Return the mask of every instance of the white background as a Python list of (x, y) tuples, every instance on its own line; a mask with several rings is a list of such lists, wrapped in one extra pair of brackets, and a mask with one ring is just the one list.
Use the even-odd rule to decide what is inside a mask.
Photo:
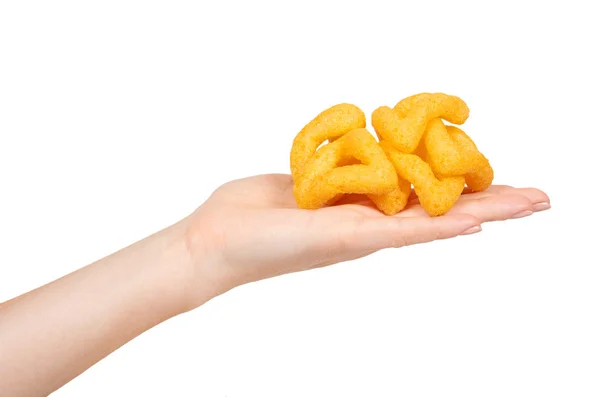
[(551, 196), (553, 209), (528, 218), (485, 225), (481, 234), (379, 253), (360, 260), (310, 272), (281, 277), (241, 287), (141, 335), (57, 392), (56, 397), (153, 395), (227, 397), (258, 396), (600, 396), (600, 275), (598, 253), (598, 149), (600, 94), (598, 51), (599, 25), (591, 2), (489, 2), (369, 1), (359, 2), (171, 1), (36, 2), (8, 0), (0, 4), (0, 302), (16, 296), (85, 265), (167, 226), (194, 210), (220, 183), (259, 173), (288, 172), (288, 154), (294, 136), (315, 114), (340, 101), (357, 104), (368, 114), (379, 105), (393, 106), (399, 99), (420, 92), (443, 92), (463, 97), (472, 113), (464, 127), (495, 167), (496, 183), (539, 187)]

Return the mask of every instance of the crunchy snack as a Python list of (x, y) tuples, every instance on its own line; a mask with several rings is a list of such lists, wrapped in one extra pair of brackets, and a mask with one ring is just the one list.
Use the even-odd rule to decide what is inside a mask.
[(482, 191), (490, 186), (495, 175), (486, 157), (480, 152), (471, 138), (458, 127), (445, 125), (444, 120), (454, 124), (463, 124), (469, 116), (469, 109), (464, 101), (458, 97), (439, 93), (422, 93), (403, 99), (392, 108), (384, 106), (377, 109), (372, 113), (372, 123), (380, 143), (365, 129), (366, 123), (364, 113), (356, 106), (349, 104), (336, 105), (322, 112), (303, 128), (295, 138), (290, 156), (295, 198), (300, 208), (314, 209), (333, 204), (345, 194), (355, 193), (367, 195), (382, 212), (388, 215), (394, 215), (406, 207), (412, 186), (423, 208), (432, 216), (439, 216), (449, 211), (461, 195), (466, 184), (473, 191)]
[(293, 142), (291, 154), (291, 167), (292, 175), (297, 175), (300, 170), (305, 164), (314, 154), (320, 145), (327, 140), (331, 142), (354, 129), (366, 127), (366, 119), (364, 114), (361, 109), (351, 104), (338, 104), (327, 109), (319, 114), (312, 120), (298, 133)]
[[(393, 191), (398, 186), (398, 178), (395, 170), (375, 138), (364, 128), (365, 122), (364, 113), (352, 105), (342, 104), (333, 107), (321, 113), (306, 126), (296, 137), (290, 156), (292, 173), (294, 181), (294, 195), (299, 207), (305, 209), (316, 209), (335, 202), (342, 194), (365, 194), (371, 197), (376, 197)], [(325, 140), (331, 141), (319, 148)]]
[(438, 216), (447, 212), (459, 198), (464, 189), (465, 183), (465, 176), (450, 176), (438, 179), (427, 162), (417, 155), (413, 154), (406, 154), (396, 150), (387, 142), (383, 141), (381, 144), (398, 173), (401, 180), (409, 181), (414, 187), (415, 193), (419, 199), (421, 205), (427, 213), (433, 216)]
[(386, 106), (379, 107), (372, 114), (372, 124), (380, 140), (387, 140), (398, 150), (404, 153), (413, 153), (417, 147), (429, 122), (436, 118), (442, 118), (454, 124), (463, 124), (469, 116), (469, 109), (464, 101), (457, 97), (440, 93), (430, 94), (424, 93), (411, 96), (401, 101), (392, 109)]
[(460, 98), (438, 93), (434, 94), (422, 93), (403, 99), (393, 109), (381, 107), (374, 111), (372, 117), (372, 124), (388, 156), (394, 165), (400, 177), (400, 181), (405, 180), (412, 184), (423, 208), (432, 216), (441, 215), (449, 211), (460, 196), (466, 183), (472, 191), (482, 191), (491, 185), (494, 174), (488, 160), (479, 151), (474, 143), (464, 131), (454, 126), (447, 126), (442, 119), (458, 124), (464, 123), (469, 115), (469, 108)]

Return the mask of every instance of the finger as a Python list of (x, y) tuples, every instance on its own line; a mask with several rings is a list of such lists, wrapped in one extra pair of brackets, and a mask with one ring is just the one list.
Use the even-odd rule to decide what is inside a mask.
[[(461, 195), (460, 200), (468, 200), (479, 199), (496, 195), (505, 192), (514, 190), (514, 188), (510, 186), (506, 185), (493, 185), (484, 191), (478, 192), (473, 192), (470, 187), (465, 187)], [(412, 195), (407, 205), (412, 205), (419, 204), (419, 200), (416, 195)]]
[[(551, 208), (550, 200), (547, 194), (540, 190), (535, 188), (516, 188), (505, 185), (495, 185), (481, 192), (470, 192), (469, 188), (464, 188), (467, 193), (463, 193), (459, 199), (458, 203), (462, 202), (482, 199), (502, 195), (521, 195), (527, 198), (532, 204), (532, 208), (533, 212), (546, 210)], [(409, 202), (408, 207), (420, 204), (419, 203), (418, 198)]]
[(538, 189), (534, 188), (519, 188), (515, 190), (517, 190), (519, 194), (521, 194), (525, 196), (532, 202), (534, 211), (541, 211), (549, 209), (551, 207), (550, 203), (550, 199), (548, 195), (544, 192)]
[(472, 191), (469, 187), (465, 187), (461, 196), (459, 200), (468, 200), (479, 199), (512, 192), (514, 193), (515, 189), (514, 187), (506, 185), (492, 185), (485, 190), (476, 192)]
[(407, 246), (429, 242), (440, 239), (445, 239), (464, 234), (472, 234), (481, 230), (479, 219), (469, 214), (450, 214), (438, 217), (386, 217), (365, 219), (357, 230), (350, 237), (352, 244), (361, 251), (375, 251), (386, 248)]
[(478, 218), (483, 222), (487, 222), (519, 218), (533, 214), (533, 204), (526, 196), (518, 194), (502, 194), (482, 198), (477, 200), (472, 200), (458, 201), (455, 205), (448, 213), (453, 214), (457, 213), (464, 214), (468, 214)]
[(508, 186), (494, 186), (494, 187), (482, 192), (472, 193), (460, 197), (460, 201), (475, 200), (500, 195), (521, 195), (527, 198), (533, 205), (533, 211), (542, 211), (550, 208), (550, 200), (547, 194), (540, 190), (535, 188), (516, 188)]
[[(530, 215), (534, 212), (533, 204), (526, 196), (518, 194), (509, 195), (506, 194), (502, 195), (493, 195), (471, 200), (459, 200), (447, 214), (466, 214), (474, 216), (481, 220), (481, 222), (488, 222), (522, 217)], [(406, 218), (421, 217), (427, 217), (429, 216), (423, 208), (419, 205), (413, 205), (408, 207), (403, 211), (396, 215), (396, 217)]]
[[(507, 185), (491, 185), (483, 192), (494, 193), (498, 193), (505, 192), (508, 190), (514, 189), (514, 187)], [(475, 194), (479, 192), (474, 192), (468, 187), (466, 187), (464, 193), (467, 194)]]

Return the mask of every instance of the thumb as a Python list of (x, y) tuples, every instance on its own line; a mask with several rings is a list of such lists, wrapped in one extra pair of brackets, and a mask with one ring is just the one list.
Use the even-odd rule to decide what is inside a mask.
[(429, 242), (436, 240), (454, 237), (461, 235), (472, 234), (481, 231), (481, 221), (476, 217), (465, 214), (447, 214), (442, 216), (434, 217), (417, 216), (413, 217), (380, 217), (367, 219), (352, 234), (352, 245), (365, 251), (375, 251), (387, 248), (395, 248)]

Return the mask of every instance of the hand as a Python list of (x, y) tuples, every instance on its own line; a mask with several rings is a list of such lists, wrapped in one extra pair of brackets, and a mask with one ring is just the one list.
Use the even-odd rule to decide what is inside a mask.
[(220, 293), (242, 284), (288, 273), (301, 271), (359, 258), (385, 248), (405, 246), (479, 232), (481, 223), (525, 216), (550, 208), (548, 196), (540, 190), (529, 188), (519, 189), (507, 186), (493, 186), (484, 192), (463, 194), (453, 208), (444, 216), (430, 217), (420, 206), (414, 193), (406, 209), (394, 216), (385, 216), (373, 206), (369, 200), (361, 197), (348, 196), (336, 205), (316, 210), (302, 210), (297, 208), (292, 192), (293, 183), (290, 175), (273, 174), (247, 178), (230, 182), (221, 187), (196, 211), (187, 220), (186, 239), (196, 273), (216, 284)]
[(464, 194), (448, 214), (433, 219), (420, 207), (416, 198), (397, 216), (385, 216), (361, 197), (348, 196), (338, 205), (317, 210), (298, 210), (292, 194), (292, 181), (290, 175), (264, 175), (230, 182), (220, 188), (190, 216), (159, 232), (46, 285), (0, 305), (0, 389), (11, 395), (48, 395), (129, 340), (167, 319), (196, 307), (238, 285), (266, 278), (354, 259), (385, 248), (398, 247), (477, 232), (482, 222), (518, 217), (533, 211), (549, 208), (549, 198), (539, 190), (495, 186), (482, 193)]

